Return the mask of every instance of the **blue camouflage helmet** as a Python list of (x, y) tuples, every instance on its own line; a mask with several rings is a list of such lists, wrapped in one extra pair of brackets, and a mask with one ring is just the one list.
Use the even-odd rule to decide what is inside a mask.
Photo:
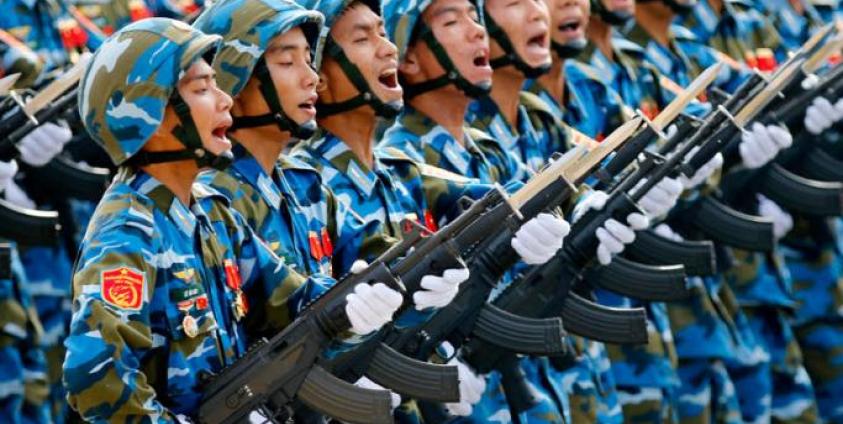
[(232, 96), (237, 96), (245, 86), (259, 60), (265, 52), (271, 40), (275, 37), (297, 27), (301, 27), (311, 47), (316, 47), (322, 25), (323, 17), (319, 12), (308, 10), (290, 0), (223, 0), (215, 3), (201, 14), (193, 25), (200, 30), (209, 34), (220, 34), (223, 38), (222, 46), (214, 61), (218, 86)]
[(280, 103), (280, 98), (264, 59), (264, 54), (273, 38), (297, 27), (301, 28), (312, 49), (317, 45), (323, 18), (319, 12), (308, 10), (290, 0), (224, 0), (216, 3), (200, 15), (194, 26), (205, 32), (223, 36), (223, 44), (214, 61), (218, 86), (233, 96), (238, 96), (253, 75), (259, 82), (260, 91), (269, 108), (268, 113), (256, 116), (235, 116), (232, 130), (274, 124), (282, 131), (288, 131), (295, 137), (301, 139), (311, 138), (317, 127), (315, 120), (300, 124), (289, 118)]
[[(409, 47), (415, 38), (426, 43), (444, 70), (444, 75), (416, 84), (410, 84), (402, 80), (401, 84), (404, 89), (404, 97), (408, 100), (420, 94), (451, 84), (455, 85), (469, 96), (474, 97), (480, 97), (488, 93), (491, 88), (490, 83), (478, 84), (472, 84), (461, 75), (444, 48), (434, 36), (431, 29), (424, 24), (421, 18), (425, 10), (432, 4), (434, 0), (384, 0), (382, 6), (385, 27), (387, 34), (396, 45), (399, 53), (399, 62), (403, 61)], [(483, 14), (484, 0), (469, 0), (477, 9), (479, 21), (483, 26)]]
[(215, 53), (220, 44), (221, 37), (217, 35), (207, 35), (182, 22), (165, 18), (149, 18), (130, 24), (109, 37), (94, 54), (80, 82), (78, 90), (80, 115), (88, 132), (94, 140), (104, 148), (115, 165), (121, 165), (138, 153), (162, 123), (166, 107), (171, 101), (180, 77), (195, 61), (206, 55)]
[(324, 55), (329, 55), (339, 63), (348, 78), (359, 92), (356, 96), (344, 101), (327, 104), (320, 102), (317, 107), (317, 114), (322, 117), (345, 112), (364, 105), (370, 105), (379, 116), (389, 119), (394, 118), (400, 111), (403, 106), (403, 102), (383, 102), (373, 92), (357, 66), (349, 60), (340, 46), (333, 41), (330, 32), (333, 25), (348, 7), (356, 3), (364, 4), (377, 14), (382, 16), (382, 7), (381, 0), (298, 0), (300, 4), (309, 9), (317, 10), (324, 15), (325, 21), (315, 53), (314, 60), (314, 68), (320, 70)]

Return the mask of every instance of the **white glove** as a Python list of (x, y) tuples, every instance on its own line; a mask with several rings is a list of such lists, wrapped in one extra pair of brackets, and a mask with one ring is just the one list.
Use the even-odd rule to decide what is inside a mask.
[[(683, 186), (687, 190), (692, 189), (698, 186), (708, 179), (711, 175), (719, 169), (723, 164), (724, 159), (721, 153), (717, 153), (711, 160), (704, 165), (690, 178), (686, 177), (685, 175), (681, 175), (679, 179)], [(689, 151), (688, 157), (693, 157), (699, 149), (699, 145)]]
[(18, 164), (14, 159), (8, 162), (4, 162), (0, 161), (0, 192), (4, 191), (8, 185), (8, 184), (12, 182), (14, 177), (18, 170)]
[[(654, 186), (638, 201), (638, 205), (647, 213), (648, 218), (653, 218), (661, 216), (665, 214), (675, 206), (683, 190), (683, 184), (677, 179), (665, 177)], [(648, 180), (645, 178), (638, 184), (643, 185)]]
[(741, 142), (739, 146), (739, 153), (746, 167), (751, 169), (758, 168), (764, 165), (774, 158), (780, 150), (790, 147), (792, 143), (792, 137), (790, 133), (787, 129), (780, 126), (772, 125), (765, 126), (757, 122), (752, 125), (752, 129), (743, 133)]
[(446, 269), (442, 274), (442, 276), (428, 275), (423, 276), (420, 283), (420, 289), (413, 294), (413, 299), (416, 309), (420, 311), (432, 307), (440, 308), (451, 302), (458, 292), (460, 284), (469, 278), (469, 270), (465, 268)]
[(72, 134), (71, 130), (67, 127), (50, 122), (47, 122), (34, 130), (23, 138), (18, 146), (21, 155), (21, 159), (28, 164), (36, 167), (44, 165), (61, 152), (65, 144), (71, 140)]
[[(608, 219), (604, 225), (596, 230), (596, 235), (600, 242), (597, 249), (597, 253), (598, 261), (604, 266), (610, 264), (612, 259), (612, 255), (621, 253), (624, 249), (626, 244), (632, 243), (635, 238), (634, 230), (643, 230), (649, 226), (649, 220), (645, 215), (638, 213), (632, 213), (625, 218), (629, 225), (624, 225), (614, 219)], [(575, 222), (589, 209), (602, 209), (608, 199), (608, 195), (602, 191), (596, 191), (590, 195), (575, 208), (574, 217)]]
[(805, 128), (812, 134), (817, 135), (823, 132), (829, 128), (835, 123), (843, 119), (843, 100), (838, 101), (834, 106), (829, 100), (824, 97), (818, 97), (813, 99), (812, 104), (806, 110), (804, 121)]
[(4, 194), (5, 194), (5, 199), (18, 206), (29, 209), (36, 209), (37, 207), (34, 201), (30, 199), (26, 193), (12, 180), (7, 182)]
[(793, 219), (791, 215), (785, 211), (778, 205), (776, 203), (760, 194), (757, 195), (759, 203), (759, 212), (762, 216), (772, 218), (774, 235), (777, 240), (785, 236), (793, 227)]
[(570, 231), (570, 225), (564, 219), (548, 213), (542, 213), (521, 226), (511, 241), (512, 247), (520, 256), (524, 262), (530, 265), (538, 265), (543, 264), (553, 257), (562, 246), (564, 238)]
[(458, 368), (459, 383), (460, 401), (455, 403), (444, 403), (449, 414), (457, 416), (467, 416), (471, 415), (473, 409), (473, 405), (479, 402), (486, 388), (486, 382), (484, 377), (477, 374), (465, 364), (454, 356), (448, 363), (448, 365), (454, 365)]
[[(361, 378), (357, 380), (354, 384), (356, 386), (364, 389), (375, 390), (388, 390), (363, 375)], [(394, 411), (401, 403), (401, 396), (394, 392), (390, 391), (391, 401), (391, 407)]]
[(678, 241), (682, 241), (684, 240), (682, 236), (675, 232), (665, 223), (662, 223), (654, 228), (654, 232), (660, 236), (669, 240)]
[(401, 305), (403, 298), (401, 294), (382, 283), (372, 285), (361, 283), (355, 286), (353, 293), (347, 295), (345, 310), (351, 324), (351, 331), (358, 335), (365, 335), (379, 329), (384, 325), (392, 320), (393, 315)]

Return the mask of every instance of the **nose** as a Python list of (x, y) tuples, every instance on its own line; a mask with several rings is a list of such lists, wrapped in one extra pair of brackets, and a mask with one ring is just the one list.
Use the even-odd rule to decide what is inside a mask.
[(319, 80), (319, 76), (312, 66), (306, 66), (306, 69), (304, 73), (304, 76), (301, 81), (303, 88), (307, 89), (311, 89), (315, 87)]
[(547, 23), (549, 20), (549, 13), (547, 5), (544, 0), (533, 0), (527, 2), (529, 6), (528, 7), (528, 22), (543, 22)]
[(233, 104), (233, 98), (224, 91), (218, 87), (215, 88), (218, 94), (218, 109), (221, 111), (229, 111)]
[(378, 59), (388, 59), (392, 58), (397, 60), (398, 52), (397, 46), (390, 41), (386, 36), (381, 36), (381, 43), (377, 51)]

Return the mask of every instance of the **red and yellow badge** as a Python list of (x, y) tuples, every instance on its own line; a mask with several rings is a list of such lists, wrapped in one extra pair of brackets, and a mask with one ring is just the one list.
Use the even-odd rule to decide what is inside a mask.
[(128, 267), (121, 267), (114, 269), (102, 272), (101, 277), (101, 295), (103, 300), (112, 305), (122, 309), (139, 311), (141, 309), (143, 301), (145, 286), (145, 278), (143, 273)]

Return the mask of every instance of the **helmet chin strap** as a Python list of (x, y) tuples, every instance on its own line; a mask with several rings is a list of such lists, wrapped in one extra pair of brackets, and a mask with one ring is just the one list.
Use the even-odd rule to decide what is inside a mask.
[(444, 75), (419, 83), (411, 84), (401, 81), (404, 92), (405, 99), (409, 100), (421, 94), (452, 84), (462, 91), (469, 97), (478, 98), (488, 94), (491, 90), (491, 82), (484, 82), (477, 84), (472, 83), (465, 78), (458, 70), (444, 48), (435, 37), (431, 29), (422, 22), (418, 22), (419, 40), (424, 41), (427, 45), (440, 65), (445, 71)]
[(678, 15), (683, 16), (687, 15), (693, 11), (693, 9), (696, 5), (696, 1), (691, 1), (688, 3), (680, 3), (675, 0), (637, 0), (641, 3), (644, 3), (656, 1), (661, 1), (671, 9), (674, 13)]
[(261, 57), (254, 68), (252, 75), (258, 79), (260, 92), (269, 108), (270, 113), (254, 116), (240, 116), (234, 117), (233, 122), (232, 131), (242, 128), (251, 128), (275, 124), (282, 131), (287, 131), (294, 137), (302, 140), (311, 138), (318, 128), (315, 120), (310, 120), (302, 124), (299, 124), (288, 117), (280, 103), (279, 97), (264, 57)]
[(185, 149), (165, 151), (140, 151), (129, 160), (130, 165), (143, 166), (154, 164), (190, 160), (194, 160), (199, 168), (213, 168), (219, 170), (225, 170), (233, 161), (233, 155), (231, 151), (226, 151), (218, 155), (212, 153), (205, 149), (188, 105), (175, 89), (170, 102), (181, 123), (172, 130), (172, 134), (184, 145)]
[(490, 38), (494, 39), (502, 49), (506, 52), (504, 56), (490, 60), (490, 65), (495, 69), (510, 65), (515, 66), (526, 78), (531, 79), (536, 78), (548, 72), (551, 67), (551, 63), (544, 64), (538, 67), (529, 66), (516, 52), (509, 38), (503, 30), (487, 12), (485, 18), (486, 27), (488, 31)]
[(561, 59), (568, 59), (576, 57), (583, 51), (584, 51), (587, 46), (588, 41), (584, 38), (579, 38), (581, 39), (574, 40), (567, 43), (558, 43), (554, 41), (551, 41), (551, 46), (560, 58)]
[(317, 116), (324, 117), (349, 111), (365, 105), (371, 106), (377, 115), (387, 119), (391, 119), (397, 116), (403, 107), (403, 103), (399, 101), (391, 102), (383, 102), (374, 93), (359, 68), (350, 61), (342, 49), (332, 38), (328, 36), (324, 51), (324, 55), (332, 57), (340, 66), (345, 74), (356, 88), (359, 94), (345, 101), (330, 103), (318, 102)]
[(634, 18), (633, 14), (624, 12), (618, 12), (612, 11), (605, 7), (601, 0), (591, 0), (591, 13), (596, 15), (604, 22), (611, 26), (619, 27), (623, 26), (628, 22)]

